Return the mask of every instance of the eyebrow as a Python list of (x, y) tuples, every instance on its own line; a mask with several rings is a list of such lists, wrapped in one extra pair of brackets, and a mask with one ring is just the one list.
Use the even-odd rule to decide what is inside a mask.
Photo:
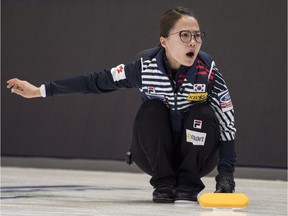
[(200, 30), (193, 31), (184, 29), (182, 30), (176, 31), (172, 33), (168, 34), (171, 35), (176, 34), (184, 31), (185, 33), (185, 31), (188, 32), (192, 33), (201, 32)]
[(181, 30), (177, 32), (185, 31), (192, 32), (192, 33), (196, 32), (200, 32), (200, 30), (194, 30), (194, 31), (183, 29), (185, 30)]

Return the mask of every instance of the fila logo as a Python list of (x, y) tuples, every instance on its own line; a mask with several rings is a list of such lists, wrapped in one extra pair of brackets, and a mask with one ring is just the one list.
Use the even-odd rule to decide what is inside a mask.
[(155, 94), (156, 93), (155, 88), (156, 87), (150, 86), (146, 86), (148, 87), (143, 87), (143, 90), (146, 90), (144, 91), (150, 94)]
[(193, 124), (193, 128), (200, 129), (202, 129), (202, 121), (200, 120), (194, 120)]

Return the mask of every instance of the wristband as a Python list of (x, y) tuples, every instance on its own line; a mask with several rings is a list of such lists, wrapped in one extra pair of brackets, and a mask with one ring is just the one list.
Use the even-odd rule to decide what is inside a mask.
[(43, 83), (40, 87), (40, 93), (43, 98), (47, 97), (46, 96), (46, 89), (44, 84)]

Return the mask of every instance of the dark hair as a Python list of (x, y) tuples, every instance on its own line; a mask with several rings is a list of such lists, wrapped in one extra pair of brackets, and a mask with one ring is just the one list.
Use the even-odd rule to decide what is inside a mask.
[(193, 12), (186, 8), (180, 6), (172, 9), (170, 9), (163, 14), (160, 19), (160, 29), (159, 27), (160, 33), (160, 37), (168, 37), (170, 31), (178, 20), (183, 16), (187, 15), (188, 16), (194, 17)]

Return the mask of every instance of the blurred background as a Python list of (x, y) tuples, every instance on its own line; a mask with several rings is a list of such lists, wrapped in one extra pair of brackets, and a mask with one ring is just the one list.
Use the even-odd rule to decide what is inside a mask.
[(107, 94), (71, 95), (63, 97), (33, 99), (29, 100), (11, 94), (6, 87), (6, 80), (15, 77), (26, 80), (36, 85), (49, 81), (65, 78), (84, 73), (112, 68), (122, 63), (128, 63), (136, 59), (142, 50), (153, 47), (159, 43), (159, 18), (166, 10), (180, 5), (192, 9), (198, 19), (201, 29), (208, 35), (201, 49), (213, 56), (228, 85), (235, 109), (237, 133), (236, 144), (238, 157), (237, 166), (251, 168), (268, 168), (286, 172), (287, 166), (287, 0), (192, 0), (188, 1), (162, 0), (157, 1), (119, 0), (48, 0), (2, 0), (1, 5), (1, 118), (1, 147), (2, 165), (22, 165), (31, 158), (55, 159), (61, 161), (76, 159), (93, 160), (124, 161), (125, 155), (131, 144), (132, 125), (137, 111), (141, 103), (138, 89), (122, 90)]

